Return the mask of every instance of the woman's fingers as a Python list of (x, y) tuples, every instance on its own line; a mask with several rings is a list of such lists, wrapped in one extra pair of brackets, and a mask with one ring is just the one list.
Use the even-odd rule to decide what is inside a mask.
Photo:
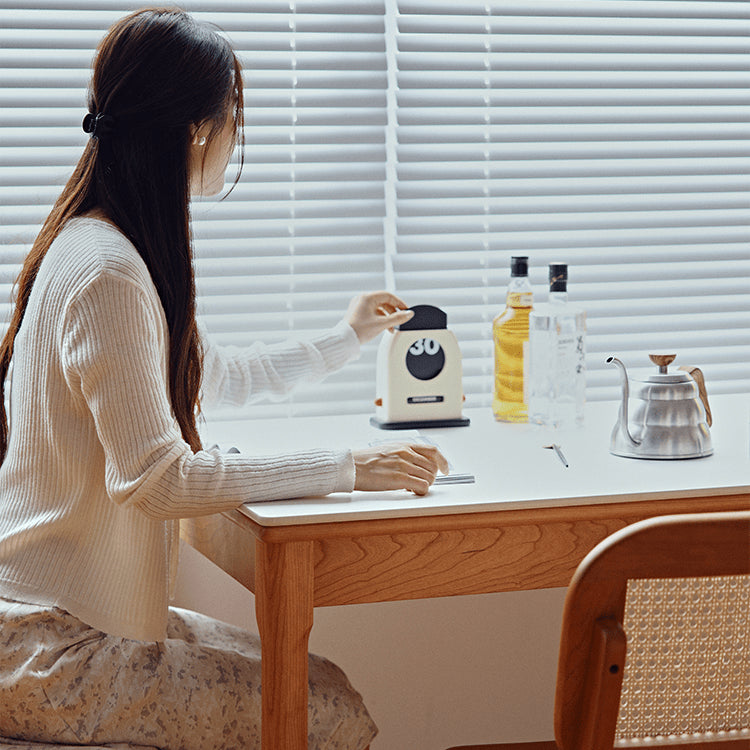
[(413, 444), (409, 447), (416, 453), (420, 455), (430, 463), (430, 466), (436, 466), (439, 473), (447, 474), (449, 471), (449, 464), (438, 448), (434, 446), (423, 444)]
[(347, 320), (355, 331), (361, 343), (367, 342), (386, 329), (392, 329), (410, 319), (414, 314), (399, 297), (389, 292), (383, 291), (378, 291), (359, 295), (352, 300), (347, 311)]
[(395, 444), (391, 445), (353, 451), (355, 466), (355, 489), (369, 491), (406, 489), (421, 495), (426, 495), (439, 470), (447, 474), (448, 463), (436, 447), (417, 444)]
[(373, 301), (377, 305), (388, 309), (392, 312), (399, 309), (403, 310), (407, 308), (407, 306), (403, 300), (393, 293), (382, 290), (363, 294), (362, 296)]

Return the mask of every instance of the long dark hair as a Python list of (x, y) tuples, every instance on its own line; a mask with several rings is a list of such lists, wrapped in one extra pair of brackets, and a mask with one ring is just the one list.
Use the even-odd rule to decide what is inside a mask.
[[(44, 224), (26, 258), (17, 281), (14, 310), (8, 330), (0, 346), (0, 462), (5, 458), (8, 440), (8, 426), (4, 403), (4, 384), (33, 283), (48, 248), (69, 219), (96, 208), (102, 211), (133, 243), (147, 266), (164, 308), (169, 334), (168, 380), (171, 405), (184, 439), (195, 452), (202, 447), (196, 426), (202, 367), (202, 353), (195, 315), (195, 288), (189, 210), (189, 152), (193, 127), (209, 122), (208, 145), (224, 126), (230, 106), (234, 111), (235, 141), (242, 146), (243, 123), (242, 68), (229, 43), (211, 27), (198, 23), (183, 11), (173, 8), (150, 8), (135, 12), (114, 24), (97, 49), (89, 92), (89, 113), (102, 116), (71, 177)], [(90, 130), (95, 118), (89, 116), (87, 124)]]

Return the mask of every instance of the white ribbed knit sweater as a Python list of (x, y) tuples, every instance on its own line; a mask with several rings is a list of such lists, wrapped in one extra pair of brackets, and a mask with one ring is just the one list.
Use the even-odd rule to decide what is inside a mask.
[[(194, 454), (183, 440), (169, 403), (167, 380), (167, 330), (163, 310), (146, 266), (130, 242), (112, 226), (92, 218), (72, 219), (49, 249), (36, 280), (15, 345), (10, 393), (10, 436), (7, 456), (0, 470), (0, 596), (61, 607), (97, 629), (116, 635), (143, 640), (164, 639), (170, 584), (177, 563), (178, 519), (228, 510), (244, 502), (353, 490), (354, 468), (350, 452), (316, 450), (261, 459), (206, 450)], [(212, 347), (206, 338), (202, 397), (205, 404), (222, 400), (238, 404), (263, 393), (284, 394), (296, 383), (319, 379), (358, 354), (360, 345), (352, 328), (344, 323), (314, 341), (230, 351)]]

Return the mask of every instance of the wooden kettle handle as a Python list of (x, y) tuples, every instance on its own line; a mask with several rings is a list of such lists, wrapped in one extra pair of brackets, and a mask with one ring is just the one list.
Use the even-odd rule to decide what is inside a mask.
[(681, 366), (679, 369), (688, 373), (695, 381), (699, 390), (699, 395), (703, 403), (706, 413), (707, 423), (709, 427), (712, 426), (712, 416), (708, 400), (704, 377), (700, 368), (693, 366)]

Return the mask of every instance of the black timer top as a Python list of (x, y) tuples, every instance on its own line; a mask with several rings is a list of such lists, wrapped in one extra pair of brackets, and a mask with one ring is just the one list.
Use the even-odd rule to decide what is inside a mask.
[(410, 308), (415, 313), (411, 319), (398, 326), (398, 330), (402, 331), (409, 330), (426, 330), (447, 329), (447, 316), (445, 312), (439, 308), (431, 305), (416, 305)]

